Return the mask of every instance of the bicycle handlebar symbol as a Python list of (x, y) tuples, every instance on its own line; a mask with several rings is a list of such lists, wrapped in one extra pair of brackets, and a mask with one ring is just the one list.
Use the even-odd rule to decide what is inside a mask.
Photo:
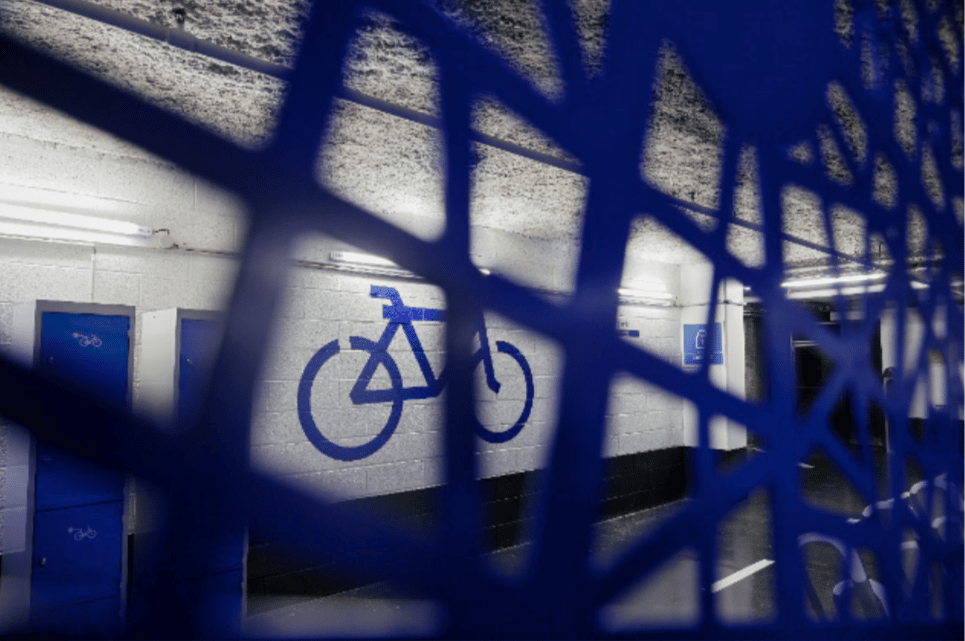
[[(437, 378), (433, 372), (415, 328), (414, 321), (445, 322), (445, 310), (405, 306), (395, 288), (371, 285), (370, 297), (384, 299), (391, 303), (383, 306), (383, 316), (388, 322), (378, 342), (359, 336), (350, 336), (350, 349), (368, 352), (369, 356), (348, 396), (355, 405), (391, 403), (392, 407), (386, 424), (376, 436), (367, 442), (353, 447), (338, 445), (323, 434), (314, 420), (311, 400), (313, 384), (321, 369), (330, 359), (340, 353), (339, 339), (331, 341), (318, 350), (305, 367), (298, 389), (297, 404), (300, 423), (310, 442), (323, 453), (333, 458), (346, 461), (358, 460), (374, 454), (387, 442), (394, 432), (402, 415), (403, 403), (407, 400), (435, 398), (441, 394), (447, 382), (446, 368)], [(496, 350), (511, 357), (522, 370), (526, 388), (523, 410), (513, 426), (503, 431), (492, 431), (475, 419), (475, 429), (478, 436), (491, 443), (506, 442), (519, 434), (529, 417), (534, 396), (533, 376), (526, 358), (514, 345), (504, 341), (496, 341)], [(422, 386), (403, 387), (399, 367), (387, 350), (400, 326), (406, 336), (426, 383)], [(492, 354), (484, 321), (481, 317), (478, 329), (480, 348), (473, 356), (473, 367), (483, 364), (487, 386), (494, 393), (499, 394), (501, 384), (496, 380)], [(387, 389), (369, 389), (369, 384), (380, 365), (388, 372), (391, 387)]]

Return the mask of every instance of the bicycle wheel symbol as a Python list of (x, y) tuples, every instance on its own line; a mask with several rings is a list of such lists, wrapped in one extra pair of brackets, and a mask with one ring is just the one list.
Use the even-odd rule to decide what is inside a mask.
[[(385, 368), (392, 386), (388, 389), (364, 390), (364, 400), (353, 398), (354, 404), (378, 404), (391, 403), (391, 410), (384, 426), (371, 440), (356, 446), (344, 446), (337, 443), (323, 433), (314, 417), (312, 398), (314, 384), (324, 365), (341, 352), (337, 338), (318, 350), (306, 366), (299, 384), (297, 399), (298, 415), (304, 432), (309, 440), (319, 451), (337, 460), (352, 461), (368, 457), (380, 449), (392, 436), (400, 420), (407, 389), (403, 388), (399, 369), (391, 355), (380, 349), (377, 343), (363, 337), (351, 336), (351, 349), (370, 353), (369, 357)], [(509, 428), (501, 431), (488, 428), (476, 419), (474, 429), (479, 437), (491, 443), (503, 443), (515, 437), (523, 428), (530, 415), (535, 391), (532, 373), (524, 356), (515, 346), (504, 341), (496, 341), (497, 352), (511, 357), (521, 370), (525, 385), (522, 411)], [(438, 395), (442, 390), (441, 385), (434, 393), (422, 394), (427, 388), (409, 388), (408, 392), (417, 392), (418, 397), (425, 398)], [(482, 364), (484, 355), (482, 349), (474, 356), (474, 368)], [(495, 393), (500, 389), (496, 383)]]
[(357, 446), (342, 446), (332, 441), (322, 433), (315, 421), (312, 409), (312, 391), (314, 383), (322, 367), (333, 357), (341, 353), (337, 338), (319, 349), (306, 366), (299, 384), (297, 399), (298, 414), (303, 430), (311, 443), (321, 452), (337, 460), (352, 461), (368, 457), (382, 447), (393, 434), (400, 420), (403, 402), (400, 373), (395, 362), (387, 353), (373, 350), (376, 344), (360, 337), (352, 337), (352, 348), (366, 350), (386, 368), (392, 386), (391, 390), (385, 390), (385, 399), (393, 404), (386, 424), (378, 434), (369, 441)]
[[(519, 434), (529, 417), (531, 412), (535, 392), (533, 378), (529, 365), (522, 353), (513, 345), (504, 341), (496, 341), (497, 352), (510, 356), (521, 369), (525, 383), (525, 398), (522, 412), (511, 427), (503, 431), (494, 431), (486, 427), (477, 418), (476, 425), (476, 432), (479, 437), (490, 443), (502, 443), (510, 440)], [(483, 355), (481, 349), (476, 355), (473, 362), (475, 368), (482, 363)]]

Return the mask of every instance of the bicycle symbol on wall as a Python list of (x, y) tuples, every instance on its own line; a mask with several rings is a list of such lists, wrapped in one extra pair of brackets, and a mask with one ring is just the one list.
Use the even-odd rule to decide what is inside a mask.
[[(370, 297), (385, 299), (391, 304), (383, 304), (383, 316), (388, 322), (379, 340), (375, 341), (359, 336), (350, 336), (350, 349), (368, 352), (368, 357), (348, 395), (354, 405), (391, 404), (391, 410), (386, 424), (374, 438), (358, 446), (341, 446), (326, 437), (317, 425), (312, 412), (312, 387), (323, 366), (341, 351), (338, 340), (333, 340), (318, 350), (305, 367), (298, 389), (297, 402), (299, 419), (306, 435), (315, 447), (330, 457), (346, 461), (362, 459), (375, 453), (390, 439), (400, 420), (404, 402), (408, 400), (435, 398), (441, 394), (447, 382), (447, 372), (444, 368), (438, 377), (433, 372), (414, 325), (415, 321), (445, 322), (445, 310), (405, 306), (396, 288), (371, 285)], [(515, 346), (505, 341), (495, 341), (496, 351), (510, 356), (521, 369), (525, 383), (525, 400), (521, 414), (511, 427), (502, 431), (493, 431), (475, 420), (475, 430), (478, 436), (491, 443), (504, 443), (519, 434), (529, 417), (534, 396), (533, 376), (526, 358)], [(388, 348), (400, 327), (405, 334), (425, 381), (425, 385), (403, 387), (400, 371)], [(478, 332), (480, 348), (473, 356), (473, 367), (483, 364), (487, 387), (497, 395), (502, 387), (495, 377), (492, 353), (484, 321), (480, 318)], [(370, 389), (370, 384), (380, 364), (389, 375), (389, 389)]]

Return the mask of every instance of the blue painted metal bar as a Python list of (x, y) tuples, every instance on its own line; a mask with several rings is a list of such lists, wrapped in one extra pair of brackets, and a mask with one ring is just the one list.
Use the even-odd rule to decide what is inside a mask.
[[(480, 309), (472, 298), (464, 296), (461, 288), (446, 288), (447, 320), (445, 340), (447, 388), (445, 403), (446, 427), (443, 434), (444, 478), (442, 514), (443, 522), (442, 544), (458, 569), (475, 567), (481, 563), (483, 525), (482, 500), (477, 482), (480, 473), (475, 432), (467, 427), (476, 424), (473, 337), (479, 332), (480, 350), (489, 349)], [(442, 63), (440, 71), (442, 81), (451, 89), (442, 95), (441, 104), (446, 158), (445, 191), (446, 225), (443, 242), (459, 255), (468, 256), (470, 252), (470, 210), (472, 173), (471, 116), (471, 89), (458, 62)], [(448, 633), (456, 637), (470, 636), (480, 625), (472, 593), (453, 595)], [(488, 374), (492, 377), (491, 364), (487, 364)]]

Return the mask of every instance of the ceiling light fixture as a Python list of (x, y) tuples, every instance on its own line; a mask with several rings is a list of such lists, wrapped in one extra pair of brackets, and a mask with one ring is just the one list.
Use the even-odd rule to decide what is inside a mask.
[(802, 288), (819, 287), (844, 283), (857, 283), (870, 281), (884, 278), (888, 275), (883, 272), (873, 272), (864, 274), (852, 274), (834, 277), (827, 277), (795, 279), (785, 281), (780, 285), (785, 288)]
[(335, 268), (346, 271), (375, 275), (410, 278), (420, 278), (419, 276), (407, 270), (389, 259), (376, 255), (350, 251), (335, 250), (330, 252), (329, 257)]
[(638, 274), (633, 277), (629, 287), (620, 287), (617, 291), (620, 296), (631, 298), (638, 298), (662, 300), (671, 300), (674, 296), (667, 289), (666, 285), (662, 280), (655, 276), (647, 274)]
[(645, 290), (625, 288), (619, 288), (617, 293), (623, 296), (633, 298), (651, 298), (667, 300), (674, 298), (669, 292), (656, 290)]
[(671, 305), (673, 300), (673, 295), (664, 288), (662, 282), (646, 283), (653, 286), (645, 289), (631, 288), (618, 288), (617, 292), (620, 298), (630, 302), (634, 302), (659, 305)]
[(397, 269), (401, 269), (397, 264), (389, 260), (379, 256), (355, 252), (345, 251), (331, 251), (330, 258), (333, 262), (378, 267), (385, 267)]
[[(6, 206), (0, 208), (0, 218), (25, 224), (42, 225), (86, 232), (95, 232), (142, 238), (149, 238), (155, 233), (152, 228), (130, 222), (77, 214), (18, 206)], [(45, 237), (43, 233), (36, 231), (32, 231), (26, 235)]]

